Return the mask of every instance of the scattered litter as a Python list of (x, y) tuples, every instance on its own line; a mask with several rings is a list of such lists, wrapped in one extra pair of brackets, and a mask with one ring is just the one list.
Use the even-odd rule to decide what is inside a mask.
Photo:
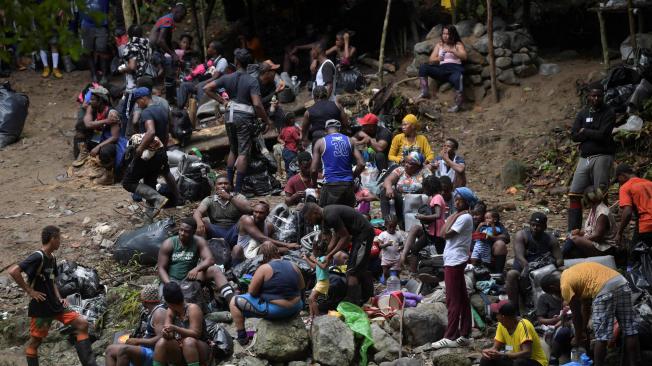
[(33, 214), (27, 212), (23, 213), (21, 213), (23, 212), (12, 215), (0, 217), (0, 219), (12, 219), (24, 216), (28, 216)]

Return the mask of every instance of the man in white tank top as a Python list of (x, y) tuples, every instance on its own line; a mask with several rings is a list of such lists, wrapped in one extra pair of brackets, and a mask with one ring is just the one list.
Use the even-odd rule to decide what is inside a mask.
[(312, 57), (314, 66), (316, 66), (315, 74), (315, 82), (314, 86), (324, 86), (328, 89), (329, 100), (335, 101), (336, 68), (333, 62), (327, 58), (325, 53), (326, 49), (326, 45), (323, 43), (316, 43), (311, 52), (311, 57)]

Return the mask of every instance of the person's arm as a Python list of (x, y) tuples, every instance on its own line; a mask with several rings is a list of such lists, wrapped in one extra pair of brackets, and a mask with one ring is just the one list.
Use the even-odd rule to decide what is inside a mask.
[(586, 336), (586, 327), (588, 319), (587, 317), (586, 322), (582, 313), (582, 302), (577, 296), (573, 296), (569, 303), (568, 303), (572, 312), (573, 316), (573, 323), (576, 334), (575, 333), (575, 338), (578, 343), (584, 340)]
[(586, 117), (584, 111), (580, 111), (577, 115), (571, 128), (571, 137), (573, 142), (582, 142), (586, 140), (586, 136), (581, 133), (585, 130), (582, 127), (583, 121)]
[(351, 242), (351, 236), (346, 228), (343, 223), (340, 223), (339, 227), (333, 236), (333, 239), (337, 238), (334, 248), (330, 250), (326, 257), (326, 262), (330, 262), (333, 257), (338, 251), (342, 250), (345, 246)]
[(532, 351), (532, 342), (533, 341), (529, 340), (520, 344), (519, 352), (509, 352), (504, 354), (507, 359), (515, 360), (516, 359), (527, 359), (531, 357)]
[(192, 304), (188, 304), (188, 308), (189, 328), (184, 328), (174, 325), (171, 326), (172, 329), (183, 338), (193, 338), (198, 339), (202, 336), (203, 322), (204, 322), (203, 313), (201, 309), (198, 305), (190, 303)]
[(194, 236), (195, 243), (196, 243), (201, 260), (196, 267), (190, 270), (187, 275), (186, 278), (190, 280), (196, 280), (200, 272), (206, 271), (209, 267), (216, 263), (205, 239), (198, 236)]
[(375, 138), (370, 137), (369, 139), (369, 143), (372, 148), (377, 152), (383, 152), (387, 149), (388, 145), (388, 142), (384, 140), (378, 140)]
[(209, 82), (204, 85), (203, 90), (206, 95), (210, 98), (215, 100), (222, 105), (226, 105), (226, 102), (216, 91), (218, 87), (218, 81), (221, 79), (217, 79)]
[(429, 63), (431, 64), (440, 62), (439, 55), (440, 43), (437, 43), (434, 48), (429, 58)]
[(554, 317), (550, 318), (546, 318), (542, 316), (538, 316), (537, 319), (539, 323), (545, 325), (549, 325), (553, 326), (559, 323), (560, 319), (559, 315), (555, 315)]
[(453, 237), (459, 233), (456, 229), (455, 231), (455, 226), (456, 222), (458, 219), (463, 213), (464, 212), (457, 212), (447, 220), (446, 224), (443, 229), (444, 229), (444, 233), (443, 237), (446, 239)]
[[(196, 233), (199, 235), (205, 235), (206, 231), (205, 224), (202, 218), (206, 215), (208, 208), (207, 206), (203, 204), (204, 202), (203, 200), (199, 205), (193, 212), (193, 217), (195, 221), (197, 226)], [(210, 199), (210, 195), (208, 198)]]
[(305, 190), (301, 191), (295, 191), (294, 188), (286, 184), (285, 193), (286, 193), (285, 197), (285, 201), (286, 205), (291, 206), (298, 204), (305, 196)]
[(163, 27), (159, 29), (158, 35), (156, 39), (156, 44), (159, 48), (172, 57), (172, 61), (174, 62), (178, 61), (178, 57), (175, 51), (170, 48), (166, 40), (171, 37), (168, 37), (168, 33), (172, 32), (171, 28), (165, 27), (164, 29)]
[(359, 177), (361, 174), (365, 169), (365, 162), (363, 157), (359, 150), (355, 148), (354, 142), (350, 137), (349, 140), (354, 159), (355, 159), (356, 165), (355, 163), (355, 168), (353, 172), (353, 178)]
[(384, 179), (383, 184), (385, 191), (385, 197), (388, 199), (393, 199), (395, 195), (394, 192), (394, 187), (398, 181), (399, 177), (399, 175), (395, 173), (398, 168), (394, 170)]
[(102, 127), (106, 124), (113, 124), (119, 122), (119, 118), (116, 111), (111, 111), (108, 115), (106, 119), (100, 120), (93, 120), (92, 113), (92, 108), (90, 105), (86, 107), (86, 112), (83, 119), (84, 125), (89, 129), (97, 129)]
[(415, 215), (415, 218), (420, 221), (424, 223), (429, 223), (434, 222), (440, 217), (441, 213), (441, 209), (440, 205), (435, 205), (432, 209), (433, 214), (429, 215), (423, 215), (419, 214)]
[(451, 159), (450, 158), (447, 153), (442, 153), (442, 158), (449, 167), (453, 169), (456, 173), (461, 174), (463, 174), (465, 170), (465, 164), (463, 163), (458, 163)]
[(265, 241), (271, 241), (274, 245), (282, 247), (293, 247), (291, 244), (273, 239), (265, 235), (258, 227), (254, 222), (252, 217), (247, 215), (241, 217), (239, 223), (239, 227), (247, 232), (250, 236), (253, 239), (259, 243), (263, 243)]
[(145, 121), (144, 125), (146, 130), (142, 138), (141, 142), (138, 146), (136, 150), (136, 156), (140, 157), (146, 148), (153, 142), (155, 135), (155, 125), (153, 120), (150, 119)]
[(322, 262), (317, 259), (315, 262), (316, 265), (323, 270), (327, 270), (329, 266), (329, 262), (325, 260)]
[(318, 179), (319, 168), (320, 170), (321, 158), (323, 153), (324, 143), (323, 137), (314, 144), (311, 165), (311, 180), (316, 183)]
[(609, 108), (603, 107), (608, 109), (606, 109), (604, 114), (600, 117), (598, 121), (593, 121), (593, 123), (599, 122), (598, 128), (594, 129), (585, 128), (581, 131), (581, 135), (593, 141), (601, 142), (606, 143), (610, 142), (612, 133), (614, 126), (616, 118), (614, 112)]
[(141, 346), (149, 348), (153, 348), (162, 336), (162, 332), (166, 317), (167, 312), (163, 308), (159, 308), (153, 313), (151, 323), (154, 330), (154, 336), (150, 338), (130, 338), (127, 340), (127, 344)]
[(256, 270), (248, 287), (248, 293), (253, 296), (256, 297), (260, 295), (260, 291), (265, 280), (266, 275), (271, 272), (271, 266), (268, 264), (263, 264)]
[(251, 99), (257, 116), (263, 120), (266, 123), (267, 127), (265, 131), (263, 132), (266, 133), (271, 127), (272, 129), (272, 123), (267, 114), (264, 107), (262, 102), (260, 96), (256, 94), (251, 94)]
[(486, 349), (482, 351), (482, 355), (484, 358), (491, 359), (495, 359), (501, 357), (502, 355), (500, 352), (504, 345), (503, 343), (499, 341), (494, 339), (494, 343), (492, 347), (488, 349)]
[[(633, 209), (631, 205), (621, 206), (621, 217), (619, 225), (617, 232), (617, 241), (619, 246), (622, 245), (623, 239), (624, 231), (627, 227), (631, 219), (633, 213)], [(622, 198), (621, 201), (622, 203)]]
[(90, 155), (93, 156), (97, 156), (99, 153), (102, 147), (106, 146), (106, 145), (114, 143), (118, 141), (120, 136), (120, 128), (121, 128), (119, 124), (113, 124), (111, 127), (111, 136), (98, 144), (90, 151)]
[(494, 241), (497, 240), (501, 240), (505, 242), (506, 244), (510, 242), (509, 234), (506, 228), (502, 225), (500, 225), (501, 232), (497, 234), (494, 234), (492, 238)]
[(159, 278), (163, 284), (170, 282), (170, 278), (168, 273), (168, 269), (170, 258), (172, 251), (172, 243), (170, 239), (166, 239), (161, 246), (158, 254), (157, 265)]
[(350, 122), (348, 114), (344, 111), (344, 108), (338, 105), (338, 107), (340, 110), (340, 120), (342, 127), (342, 131), (349, 131), (350, 134)]
[(231, 196), (230, 201), (239, 211), (242, 214), (250, 214), (254, 211), (253, 210), (249, 201), (242, 195), (236, 194), (238, 195), (235, 195)]
[(329, 56), (334, 53), (337, 52), (337, 46), (332, 46), (332, 47), (325, 51), (326, 56)]
[(46, 300), (46, 294), (35, 290), (30, 287), (25, 280), (22, 275), (22, 271), (20, 267), (16, 264), (11, 267), (8, 273), (9, 273), (16, 283), (21, 288), (28, 294), (30, 298), (40, 302)]
[(522, 268), (524, 269), (528, 266), (528, 262), (525, 257), (525, 246), (526, 238), (523, 229), (516, 234), (514, 245), (514, 253), (515, 257), (519, 262)]
[(459, 42), (448, 52), (451, 52), (456, 56), (462, 61), (465, 61), (467, 58), (467, 53), (464, 44), (460, 42)]
[(310, 123), (309, 120), (309, 113), (307, 109), (304, 114), (301, 126), (302, 144), (305, 149), (310, 143), (309, 138), (308, 140)]
[(388, 155), (388, 159), (393, 162), (397, 164), (401, 162), (402, 158), (401, 148), (402, 142), (397, 134), (392, 140), (390, 148)]

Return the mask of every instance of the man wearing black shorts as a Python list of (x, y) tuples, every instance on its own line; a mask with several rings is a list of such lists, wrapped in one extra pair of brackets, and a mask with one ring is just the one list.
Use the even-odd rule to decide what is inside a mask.
[[(254, 140), (259, 132), (256, 127), (256, 117), (262, 119), (265, 124), (264, 133), (272, 127), (271, 122), (263, 106), (260, 95), (260, 87), (258, 81), (246, 72), (246, 66), (254, 61), (248, 49), (236, 49), (234, 53), (237, 71), (231, 74), (225, 75), (214, 81), (208, 83), (204, 87), (205, 94), (227, 108), (225, 119), (226, 128), (230, 149), (227, 159), (227, 178), (233, 187), (233, 174), (237, 171), (233, 193), (240, 193), (247, 168), (250, 151)], [(215, 91), (224, 88), (230, 99), (226, 100)]]
[(341, 205), (329, 205), (323, 208), (314, 203), (305, 203), (301, 213), (307, 225), (321, 224), (321, 231), (334, 231), (327, 249), (326, 263), (330, 263), (336, 253), (340, 251), (346, 251), (346, 247), (350, 244), (349, 257), (347, 264), (347, 282), (348, 286), (346, 300), (358, 305), (364, 303), (373, 293), (373, 282), (368, 268), (370, 252), (374, 236), (374, 228), (364, 216), (352, 207)]
[[(184, 4), (180, 2), (173, 7), (172, 12), (159, 18), (151, 30), (149, 38), (153, 51), (152, 59), (154, 64), (163, 68), (164, 76), (165, 96), (170, 104), (176, 105), (176, 66), (180, 61), (172, 45), (172, 37), (177, 23), (182, 21), (186, 15), (186, 8)], [(171, 56), (167, 58), (166, 54)]]
[[(66, 299), (62, 298), (55, 283), (56, 278), (58, 274), (56, 261), (53, 252), (59, 249), (61, 242), (60, 228), (53, 226), (47, 226), (41, 232), (42, 246), (40, 250), (34, 252), (22, 262), (10, 268), (9, 273), (15, 281), (31, 298), (28, 308), (28, 315), (31, 319), (30, 324), (30, 338), (26, 345), (25, 353), (28, 366), (38, 366), (39, 362), (38, 355), (38, 348), (48, 334), (52, 321), (56, 320), (75, 329), (76, 333), (76, 349), (82, 366), (97, 366), (91, 347), (88, 331), (88, 323), (84, 317), (69, 308)], [(22, 273), (27, 274), (27, 281), (22, 277)]]
[(85, 0), (86, 13), (81, 13), (82, 45), (88, 54), (89, 66), (92, 82), (98, 82), (96, 67), (97, 58), (99, 58), (102, 73), (101, 84), (106, 84), (109, 73), (109, 59), (110, 57), (108, 47), (109, 36), (108, 25), (109, 0)]
[[(150, 89), (140, 86), (133, 91), (133, 97), (138, 105), (142, 110), (139, 126), (142, 135), (132, 135), (132, 142), (140, 137), (140, 141), (135, 150), (134, 155), (126, 170), (122, 184), (127, 191), (138, 194), (146, 200), (150, 207), (148, 214), (150, 218), (155, 217), (169, 200), (155, 191), (157, 176), (166, 176), (170, 174), (167, 156), (165, 148), (168, 138), (169, 111), (160, 106), (153, 103)], [(144, 183), (139, 183), (142, 178)], [(177, 189), (173, 184), (172, 189)]]

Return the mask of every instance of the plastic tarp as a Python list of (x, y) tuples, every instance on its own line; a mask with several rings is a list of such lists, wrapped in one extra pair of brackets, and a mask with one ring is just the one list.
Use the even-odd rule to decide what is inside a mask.
[(370, 324), (367, 314), (359, 307), (349, 302), (342, 302), (337, 306), (337, 311), (344, 316), (346, 324), (354, 333), (363, 337), (364, 339), (360, 349), (360, 361), (359, 365), (364, 366), (368, 365), (367, 352), (370, 347), (374, 345)]
[(156, 265), (158, 258), (158, 252), (163, 241), (170, 237), (175, 226), (174, 218), (169, 218), (154, 223), (136, 230), (122, 234), (117, 240), (114, 246), (113, 256), (116, 261), (122, 264), (126, 264), (133, 259), (138, 263), (142, 265)]
[(11, 89), (10, 84), (7, 82), (0, 86), (0, 149), (17, 141), (21, 134), (27, 117), (29, 105), (29, 99), (26, 94), (18, 93)]

